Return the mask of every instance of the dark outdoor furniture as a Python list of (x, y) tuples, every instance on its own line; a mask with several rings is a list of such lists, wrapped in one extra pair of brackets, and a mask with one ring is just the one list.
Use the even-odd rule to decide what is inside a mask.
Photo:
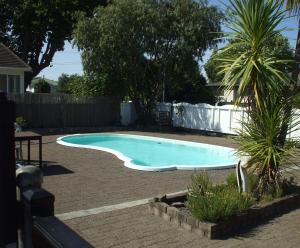
[(27, 141), (27, 160), (29, 165), (31, 161), (30, 155), (31, 151), (31, 141), (34, 140), (38, 140), (39, 142), (39, 165), (41, 168), (42, 164), (42, 135), (38, 134), (34, 132), (29, 131), (26, 131), (22, 132), (15, 132), (15, 141)]
[(170, 126), (171, 124), (171, 115), (169, 111), (159, 111), (157, 115), (157, 121), (160, 126)]

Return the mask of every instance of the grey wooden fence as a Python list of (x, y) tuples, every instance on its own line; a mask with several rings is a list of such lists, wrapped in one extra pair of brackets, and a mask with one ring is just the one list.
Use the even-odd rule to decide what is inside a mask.
[(120, 119), (120, 102), (117, 98), (111, 97), (77, 97), (65, 94), (9, 94), (7, 98), (16, 102), (16, 116), (21, 116), (26, 120), (28, 127), (35, 128), (50, 128), (73, 127), (93, 127), (111, 125), (119, 121)]

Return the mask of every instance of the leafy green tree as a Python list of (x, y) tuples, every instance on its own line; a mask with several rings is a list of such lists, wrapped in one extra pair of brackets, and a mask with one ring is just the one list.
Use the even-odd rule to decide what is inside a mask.
[(60, 77), (59, 75), (57, 87), (57, 92), (62, 93), (68, 93), (66, 94), (70, 93), (70, 90), (68, 88), (69, 83), (70, 79), (69, 81), (69, 76), (67, 74), (63, 73), (63, 75), (62, 73)]
[(68, 92), (77, 96), (97, 96), (102, 95), (101, 83), (97, 83), (99, 79), (95, 80), (91, 80), (87, 75), (82, 76), (75, 74), (70, 76), (69, 75), (68, 88)]
[(144, 113), (150, 113), (156, 101), (163, 100), (165, 89), (171, 89), (181, 82), (173, 80), (178, 68), (184, 68), (183, 64), (201, 60), (206, 49), (215, 47), (219, 34), (222, 15), (216, 7), (208, 6), (206, 1), (178, 0), (171, 1), (165, 0), (160, 1), (152, 0), (120, 0), (114, 1), (105, 8), (101, 7), (97, 9), (94, 16), (90, 18), (81, 18), (75, 32), (75, 43), (82, 51), (82, 57), (84, 69), (88, 77), (98, 82), (103, 94), (120, 96), (121, 98), (128, 97), (135, 102), (140, 116)]
[(173, 89), (172, 93), (168, 91), (168, 87), (166, 90), (166, 96), (167, 102), (174, 102), (172, 101), (181, 102), (187, 102), (193, 104), (202, 103), (215, 104), (216, 102), (216, 97), (215, 97), (213, 92), (210, 88), (206, 87), (206, 80), (204, 76), (198, 73), (198, 77), (191, 81), (185, 81), (179, 85), (179, 88)]
[[(300, 13), (300, 1), (298, 0), (286, 0), (286, 9), (291, 13), (289, 14), (294, 13), (298, 15), (298, 30), (296, 44), (294, 56), (294, 62), (295, 62), (293, 66), (291, 79), (290, 81), (289, 88), (285, 94), (295, 99), (297, 99), (297, 95), (299, 92), (300, 87), (298, 87), (297, 82), (298, 84), (300, 70), (299, 66), (300, 62)], [(284, 144), (288, 130), (288, 125), (282, 125), (280, 132), (280, 135), (281, 139), (279, 143)], [(288, 119), (292, 112), (293, 104), (289, 104), (284, 111), (285, 118)], [(282, 1), (285, 2), (285, 0)]]
[[(234, 48), (220, 53), (218, 53), (218, 50), (214, 50), (210, 58), (204, 66), (208, 79), (210, 83), (216, 83), (221, 82), (224, 76), (224, 73), (220, 73), (221, 69), (220, 66), (223, 62), (219, 59), (223, 56), (230, 56), (229, 52), (230, 53), (241, 54), (247, 49), (244, 44), (237, 44)], [(290, 46), (287, 38), (282, 35), (283, 34), (278, 33), (270, 40), (266, 41), (263, 48), (262, 47), (262, 52), (267, 56), (275, 58), (279, 60), (289, 60), (293, 59), (293, 52)], [(221, 50), (225, 50), (228, 46), (232, 46), (230, 44), (226, 46)], [(288, 69), (287, 73), (291, 71), (291, 65)], [(233, 42), (238, 42), (236, 41), (230, 41)], [(283, 66), (286, 67), (286, 65)]]
[(297, 87), (297, 83), (300, 70), (299, 66), (300, 60), (300, 17), (299, 19), (300, 13), (300, 1), (298, 0), (286, 0), (286, 8), (290, 13), (294, 13), (298, 15), (298, 30), (296, 43), (295, 52), (295, 62), (292, 74), (292, 79), (290, 83), (290, 86), (294, 95), (296, 93), (299, 89), (299, 87)]
[(51, 88), (49, 83), (44, 79), (39, 79), (37, 83), (34, 85), (34, 89), (35, 93), (51, 93)]
[(0, 40), (11, 49), (27, 63), (32, 67), (32, 73), (27, 76), (27, 83), (30, 83), (32, 78), (36, 76), (40, 71), (49, 66), (55, 53), (63, 50), (65, 41), (72, 41), (72, 36), (73, 28), (77, 21), (78, 13), (90, 16), (93, 12), (94, 8), (100, 4), (106, 4), (107, 0), (57, 0), (53, 1), (35, 0), (0, 0)]
[(77, 96), (92, 96), (101, 95), (101, 92), (97, 91), (96, 92), (93, 86), (87, 76), (82, 76), (77, 74), (69, 75), (63, 73), (58, 79), (58, 86), (57, 91), (60, 93), (73, 94)]
[[(285, 67), (293, 61), (277, 59), (273, 54), (269, 54), (264, 52), (269, 41), (279, 35), (278, 26), (285, 17), (285, 13), (282, 0), (265, 0), (261, 1), (253, 0), (232, 0), (230, 10), (232, 14), (232, 18), (229, 22), (228, 27), (232, 30), (228, 33), (230, 40), (239, 42), (231, 42), (220, 54), (221, 68), (224, 73), (223, 84), (230, 90), (238, 84), (238, 96), (236, 104), (239, 104), (246, 99), (248, 110), (249, 119), (242, 122), (243, 128), (237, 138), (239, 146), (238, 153), (243, 156), (245, 155), (251, 157), (247, 163), (249, 170), (257, 174), (259, 179), (258, 188), (258, 192), (260, 196), (265, 193), (269, 193), (278, 192), (281, 184), (281, 164), (286, 161), (298, 141), (286, 140), (286, 136), (283, 143), (281, 133), (282, 127), (290, 126), (292, 122), (292, 111), (287, 115), (286, 109), (292, 105), (292, 98), (286, 97), (290, 78), (285, 69)], [(239, 53), (234, 52), (241, 46), (246, 48)], [(298, 125), (295, 122), (291, 127)]]
[(181, 102), (188, 102), (193, 104), (200, 103), (206, 103), (215, 104), (216, 100), (212, 91), (210, 88), (206, 87), (207, 82), (204, 76), (200, 74), (200, 69), (197, 62), (192, 60), (181, 64), (181, 67), (177, 66), (174, 71), (170, 76), (170, 82), (172, 82), (172, 87), (170, 87), (168, 83), (166, 86), (166, 95), (165, 97), (167, 102), (174, 102), (172, 101)]

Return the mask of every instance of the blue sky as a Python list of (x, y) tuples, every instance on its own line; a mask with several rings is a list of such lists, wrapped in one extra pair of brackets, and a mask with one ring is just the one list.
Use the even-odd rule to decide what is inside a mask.
[[(57, 52), (54, 56), (51, 67), (46, 68), (40, 72), (39, 76), (44, 76), (49, 79), (56, 80), (62, 73), (71, 74), (83, 74), (83, 69), (82, 67), (80, 53), (76, 47), (72, 47), (72, 44), (66, 42), (64, 51), (60, 52)], [(286, 27), (287, 29), (283, 34), (288, 38), (292, 48), (295, 47), (297, 31), (297, 18), (293, 17), (287, 17), (287, 18), (282, 25), (282, 27)], [(215, 5), (222, 7), (222, 3), (227, 3), (227, 0), (210, 0), (209, 3)], [(207, 51), (207, 52), (203, 59), (204, 64), (210, 56), (212, 51)]]

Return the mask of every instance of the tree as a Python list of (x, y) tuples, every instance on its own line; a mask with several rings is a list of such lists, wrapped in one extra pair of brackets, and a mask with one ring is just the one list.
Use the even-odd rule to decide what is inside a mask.
[[(232, 18), (227, 26), (232, 30), (228, 33), (230, 40), (239, 42), (232, 42), (224, 49), (220, 52), (221, 72), (224, 73), (223, 84), (230, 90), (238, 84), (238, 96), (236, 104), (240, 104), (243, 100), (247, 99), (248, 114), (249, 118), (242, 122), (242, 128), (237, 139), (239, 146), (238, 153), (243, 156), (245, 155), (251, 157), (247, 163), (249, 170), (258, 175), (259, 181), (257, 190), (260, 196), (265, 193), (273, 193), (279, 191), (281, 184), (281, 171), (280, 167), (282, 162), (289, 157), (292, 150), (298, 143), (296, 140), (289, 140), (284, 136), (284, 142), (280, 142), (282, 138), (281, 133), (282, 127), (289, 126), (291, 129), (300, 123), (293, 122), (292, 117), (292, 111), (287, 114), (286, 109), (292, 105), (292, 100), (287, 93), (289, 89), (290, 76), (287, 74), (285, 69), (288, 64), (292, 64), (293, 61), (283, 60), (278, 59), (273, 55), (264, 52), (269, 41), (279, 35), (278, 26), (285, 17), (285, 12), (282, 7), (283, 2), (280, 0), (265, 0), (261, 1), (253, 0), (231, 0), (231, 5), (230, 10), (232, 14)], [(239, 53), (234, 52), (242, 45), (245, 49)]]
[(152, 0), (121, 0), (114, 1), (105, 8), (99, 7), (92, 18), (81, 18), (75, 31), (75, 43), (82, 51), (82, 59), (85, 72), (89, 77), (99, 82), (103, 94), (117, 95), (122, 98), (129, 97), (135, 104), (140, 117), (145, 113), (151, 113), (155, 101), (164, 100), (164, 93), (166, 88), (170, 89), (176, 86), (173, 80), (177, 68), (182, 68), (184, 63), (201, 60), (206, 49), (215, 47), (219, 34), (222, 15), (216, 7), (207, 6), (206, 1), (178, 0), (171, 1), (165, 0), (160, 1)]
[[(286, 93), (289, 97), (295, 98), (296, 94), (299, 93), (299, 88), (297, 84), (298, 82), (299, 74), (300, 70), (299, 66), (300, 62), (300, 19), (299, 17), (298, 19), (298, 31), (296, 44), (295, 51), (294, 60), (295, 62), (293, 66), (292, 74), (289, 86)], [(291, 13), (295, 13), (299, 16), (300, 16), (300, 1), (298, 0), (287, 0), (286, 3), (286, 9)], [(286, 136), (288, 132), (288, 125), (282, 125), (280, 132), (280, 143), (283, 145), (286, 139)], [(284, 114), (287, 119), (290, 115), (291, 115), (293, 106), (291, 103), (290, 105), (286, 106), (286, 109), (284, 110)]]
[(85, 75), (82, 76), (77, 74), (69, 75), (63, 73), (58, 79), (58, 87), (57, 91), (60, 93), (72, 94), (78, 96), (94, 96), (101, 95), (101, 90), (98, 86), (97, 82), (95, 82), (91, 80)]
[(180, 102), (188, 102), (193, 104), (200, 103), (204, 103), (215, 104), (216, 100), (212, 91), (211, 88), (206, 87), (207, 83), (205, 77), (201, 75), (199, 66), (197, 62), (192, 60), (186, 63), (182, 63), (180, 67), (176, 67), (174, 71), (170, 76), (169, 81), (173, 83), (171, 88), (168, 83), (166, 86), (166, 90), (165, 97), (167, 102), (171, 102), (175, 101)]
[[(279, 33), (270, 40), (266, 41), (262, 50), (265, 56), (273, 57), (279, 60), (292, 60), (294, 55), (289, 43), (288, 39), (281, 34)], [(214, 50), (210, 58), (204, 66), (208, 79), (210, 83), (217, 83), (222, 81), (225, 73), (220, 73), (220, 66), (222, 61), (218, 60), (223, 56), (230, 56), (226, 53), (231, 53), (242, 54), (247, 48), (240, 44), (236, 44), (233, 48), (219, 54), (217, 50)], [(229, 44), (222, 49), (225, 50), (228, 46), (232, 46)], [(291, 66), (288, 70), (287, 73), (291, 72)], [(233, 42), (238, 42), (236, 41), (230, 41)], [(286, 67), (286, 65), (283, 66)]]
[(95, 7), (100, 4), (105, 4), (107, 0), (66, 0), (54, 1), (32, 0), (0, 0), (0, 42), (2, 42), (11, 49), (21, 58), (32, 67), (32, 73), (26, 76), (27, 81), (25, 87), (30, 83), (32, 78), (36, 76), (40, 71), (49, 66), (55, 53), (63, 50), (65, 41), (71, 41), (74, 24), (77, 22), (78, 13), (85, 15), (91, 15)]
[(69, 76), (67, 74), (63, 73), (63, 75), (62, 73), (60, 77), (59, 75), (57, 87), (57, 92), (62, 93), (68, 93), (66, 94), (70, 93), (70, 90), (68, 88), (69, 83), (70, 79), (69, 81)]
[(181, 102), (187, 102), (192, 104), (203, 103), (214, 104), (216, 103), (216, 99), (213, 92), (210, 88), (206, 87), (206, 80), (204, 76), (198, 73), (198, 77), (191, 81), (185, 81), (179, 85), (181, 87), (175, 89), (171, 92), (169, 92), (167, 88), (166, 91), (166, 98), (168, 102), (174, 102), (172, 101)]
[[(296, 45), (295, 50), (295, 62), (292, 74), (292, 78), (290, 84), (293, 94), (296, 94), (298, 90), (297, 87), (298, 78), (300, 70), (299, 68), (300, 60), (300, 19), (299, 17), (298, 19), (298, 29)], [(298, 0), (286, 0), (286, 8), (290, 13), (294, 13), (298, 15), (298, 18), (300, 15), (300, 1)]]
[(37, 83), (34, 85), (34, 89), (35, 93), (49, 93), (51, 92), (51, 88), (49, 83), (44, 79), (39, 79)]

